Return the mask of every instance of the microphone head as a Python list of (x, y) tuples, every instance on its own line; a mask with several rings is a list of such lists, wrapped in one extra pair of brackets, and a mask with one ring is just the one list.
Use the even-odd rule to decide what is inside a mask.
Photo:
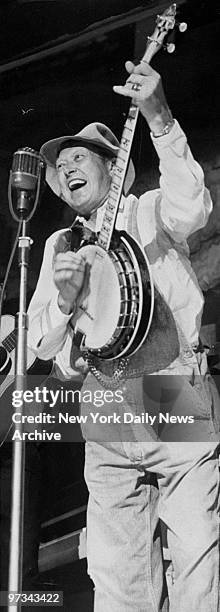
[(36, 187), (41, 171), (45, 168), (45, 164), (41, 155), (33, 149), (28, 147), (24, 147), (16, 151), (13, 155), (11, 175), (11, 186), (17, 189), (30, 191), (34, 191)]

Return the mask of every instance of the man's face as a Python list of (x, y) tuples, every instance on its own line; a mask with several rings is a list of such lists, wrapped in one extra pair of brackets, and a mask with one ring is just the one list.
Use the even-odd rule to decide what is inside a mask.
[(103, 158), (96, 153), (82, 146), (77, 146), (64, 149), (60, 152), (56, 162), (57, 175), (62, 197), (70, 207), (80, 215), (85, 216), (90, 215), (93, 211), (97, 209), (104, 200), (108, 193), (111, 180), (111, 172), (112, 162)]

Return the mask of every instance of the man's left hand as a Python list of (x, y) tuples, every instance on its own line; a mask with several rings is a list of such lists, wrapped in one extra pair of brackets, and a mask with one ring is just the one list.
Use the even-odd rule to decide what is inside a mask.
[(147, 63), (142, 61), (136, 67), (131, 61), (127, 61), (125, 65), (126, 69), (130, 76), (128, 78), (124, 86), (113, 86), (115, 93), (132, 98), (134, 102), (139, 108), (142, 114), (145, 118), (152, 132), (156, 134), (161, 133), (166, 125), (172, 120), (172, 116), (166, 100), (160, 75)]

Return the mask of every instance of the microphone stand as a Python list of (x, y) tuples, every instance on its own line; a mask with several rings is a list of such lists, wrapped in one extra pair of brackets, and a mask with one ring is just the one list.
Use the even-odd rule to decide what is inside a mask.
[[(27, 305), (27, 285), (28, 269), (30, 248), (33, 241), (30, 237), (26, 235), (27, 229), (27, 223), (35, 212), (40, 193), (41, 183), (44, 167), (42, 161), (34, 203), (30, 202), (30, 191), (24, 189), (20, 189), (17, 203), (17, 211), (15, 212), (12, 202), (11, 188), (12, 186), (12, 177), (10, 174), (8, 194), (9, 192), (9, 205), (12, 215), (18, 222), (22, 221), (21, 226), (21, 231), (18, 244), (18, 263), (20, 270), (19, 305), (19, 310), (16, 317), (17, 338), (16, 355), (15, 380), (15, 390), (19, 391), (22, 398), (22, 404), (20, 408), (21, 418), (21, 422), (16, 424), (16, 431), (20, 433), (18, 439), (13, 439), (12, 442), (13, 451), (12, 456), (12, 489), (11, 522), (9, 564), (8, 596), (22, 593), (23, 545), (24, 518), (25, 468), (25, 441), (23, 441), (23, 435), (24, 427), (22, 421), (24, 406), (23, 394), (26, 388), (27, 346), (28, 316), (26, 311)], [(17, 612), (21, 610), (21, 602), (15, 598), (12, 604), (8, 600), (8, 612)], [(31, 211), (28, 210), (31, 205)]]
[[(19, 438), (13, 441), (12, 478), (12, 497), (11, 520), (9, 576), (9, 593), (22, 593), (22, 587), (23, 540), (24, 500), (25, 457), (25, 443), (22, 438), (24, 429), (22, 421), (23, 409), (23, 401), (20, 409), (21, 417), (21, 423), (16, 423), (16, 429), (19, 433)], [(19, 252), (18, 260), (20, 271), (19, 310), (16, 318), (17, 336), (16, 365), (15, 389), (20, 391), (22, 399), (26, 386), (27, 348), (27, 341), (28, 319), (26, 311), (27, 279), (27, 275), (29, 259), (29, 253), (32, 242), (31, 238), (26, 235), (27, 223), (24, 219), (21, 226), (21, 233), (18, 246)], [(11, 612), (16, 612), (21, 609), (19, 601), (7, 608)]]

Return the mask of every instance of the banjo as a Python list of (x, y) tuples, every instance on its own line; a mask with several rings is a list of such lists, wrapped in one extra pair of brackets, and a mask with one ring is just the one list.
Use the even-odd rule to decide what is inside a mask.
[[(112, 360), (131, 356), (139, 349), (146, 339), (151, 326), (154, 309), (154, 287), (149, 262), (143, 249), (136, 240), (125, 232), (116, 230), (115, 225), (131, 150), (134, 134), (139, 112), (139, 108), (132, 101), (125, 124), (115, 165), (106, 207), (100, 232), (94, 239), (81, 241), (78, 251), (90, 266), (90, 277), (87, 295), (78, 307), (77, 314), (77, 319), (74, 330), (74, 342), (84, 354), (106, 360)], [(148, 39), (146, 50), (142, 60), (149, 63), (154, 54), (163, 46), (163, 41), (168, 31), (173, 29), (175, 25), (176, 5), (172, 4), (161, 16), (157, 16), (155, 32)], [(175, 45), (166, 45), (168, 51), (173, 52)]]

